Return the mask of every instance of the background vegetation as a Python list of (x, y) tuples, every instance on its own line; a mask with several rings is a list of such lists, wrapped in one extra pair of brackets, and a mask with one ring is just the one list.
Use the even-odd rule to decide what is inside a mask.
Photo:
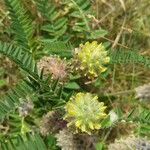
[[(82, 133), (76, 136), (74, 141), (81, 143), (81, 149), (93, 149), (90, 147), (84, 147), (88, 142), (95, 143), (94, 148), (98, 150), (105, 149), (121, 149), (122, 145), (121, 139), (128, 139), (126, 142), (129, 147), (125, 149), (123, 146), (122, 150), (128, 149), (133, 144), (132, 140), (137, 141), (144, 138), (147, 148), (150, 147), (149, 139), (150, 137), (150, 88), (144, 89), (142, 92), (136, 88), (150, 82), (150, 30), (149, 26), (150, 22), (150, 1), (148, 0), (67, 0), (0, 0), (0, 92), (1, 96), (0, 101), (0, 149), (29, 149), (29, 148), (42, 150), (49, 149), (65, 149), (63, 143), (68, 140), (70, 142), (71, 137), (67, 136), (61, 137), (62, 141), (59, 141), (59, 137), (54, 135), (63, 130), (62, 126), (56, 129), (53, 129), (62, 118), (64, 114), (64, 107), (67, 102), (74, 93), (85, 92), (96, 93), (101, 101), (107, 105), (107, 113), (113, 112), (112, 114), (117, 117), (117, 121), (111, 124), (107, 118), (104, 123), (104, 128), (94, 135), (99, 140), (93, 141), (93, 137)], [(82, 77), (79, 72), (74, 71), (71, 65), (74, 58), (74, 50), (87, 41), (95, 41), (102, 42), (106, 49), (110, 58), (108, 69), (100, 78), (92, 80)], [(44, 56), (50, 57), (50, 56), (57, 55), (68, 63), (69, 76), (65, 81), (53, 80), (50, 75), (45, 78), (43, 71), (39, 72), (37, 64)], [(33, 109), (32, 112), (26, 110), (27, 104)], [(30, 114), (25, 116), (19, 114), (26, 111)], [(44, 127), (51, 131), (44, 131), (45, 135), (41, 134)], [(48, 113), (50, 112), (57, 112), (56, 116)], [(34, 104), (34, 110), (32, 107), (30, 101)], [(125, 137), (134, 137), (129, 139)], [(69, 135), (66, 131), (64, 134)], [(44, 124), (41, 124), (41, 119)]]

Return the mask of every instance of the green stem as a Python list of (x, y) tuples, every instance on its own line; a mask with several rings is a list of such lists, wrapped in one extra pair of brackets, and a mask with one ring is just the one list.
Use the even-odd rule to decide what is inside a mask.
[(103, 93), (108, 96), (121, 95), (133, 93), (135, 90), (124, 90), (126, 91), (121, 91), (113, 93)]

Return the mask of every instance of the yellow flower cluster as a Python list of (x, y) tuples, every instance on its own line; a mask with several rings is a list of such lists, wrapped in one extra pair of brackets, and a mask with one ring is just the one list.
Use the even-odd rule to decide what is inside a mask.
[(103, 43), (99, 44), (98, 45), (97, 41), (93, 41), (92, 43), (86, 42), (85, 45), (81, 44), (80, 47), (76, 52), (76, 56), (75, 56), (77, 61), (79, 65), (76, 69), (78, 70), (82, 70), (85, 76), (88, 76), (90, 78), (96, 77), (103, 72), (104, 72), (108, 69), (103, 65), (105, 65), (110, 62), (110, 57), (107, 56), (107, 52), (102, 44)]
[(106, 119), (107, 115), (104, 111), (105, 111), (106, 107), (103, 102), (99, 102), (98, 99), (98, 97), (93, 95), (89, 93), (77, 93), (75, 96), (71, 97), (70, 101), (66, 104), (65, 108), (66, 112), (66, 114), (64, 118), (67, 122), (68, 120), (68, 126), (75, 126), (77, 133), (79, 129), (81, 132), (85, 132), (89, 134), (91, 134), (91, 131), (96, 129), (100, 129), (101, 127), (101, 122), (105, 117)]

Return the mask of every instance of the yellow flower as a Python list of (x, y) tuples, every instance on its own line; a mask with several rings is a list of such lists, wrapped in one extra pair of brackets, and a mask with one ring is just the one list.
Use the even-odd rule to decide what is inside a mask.
[(64, 117), (65, 120), (68, 121), (68, 126), (74, 126), (78, 132), (79, 129), (81, 132), (85, 132), (89, 134), (91, 134), (91, 131), (96, 129), (100, 129), (101, 127), (101, 121), (108, 115), (104, 112), (106, 108), (106, 107), (103, 102), (99, 102), (98, 99), (98, 97), (93, 95), (89, 93), (77, 93), (75, 96), (71, 97), (67, 104), (66, 103), (65, 109), (66, 113)]
[(84, 75), (89, 77), (90, 78), (96, 77), (107, 70), (107, 67), (104, 66), (109, 63), (110, 59), (111, 58), (107, 56), (107, 52), (102, 44), (103, 43), (99, 44), (98, 45), (97, 41), (93, 41), (92, 43), (86, 42), (85, 45), (81, 44), (79, 49), (76, 49), (76, 55), (75, 53), (76, 61), (77, 61), (79, 66), (77, 66), (76, 70), (81, 70), (84, 74)]

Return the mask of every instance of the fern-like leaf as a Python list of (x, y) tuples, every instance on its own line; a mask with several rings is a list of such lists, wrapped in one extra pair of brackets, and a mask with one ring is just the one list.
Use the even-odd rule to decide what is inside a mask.
[(25, 49), (30, 51), (32, 50), (31, 46), (33, 33), (34, 29), (33, 28), (32, 21), (27, 14), (27, 12), (23, 7), (20, 0), (4, 0), (6, 5), (8, 8), (10, 17), (11, 17), (12, 22), (12, 26), (11, 26), (16, 38), (16, 40), (20, 46), (21, 46)]
[(32, 54), (30, 52), (26, 51), (25, 52), (22, 48), (18, 47), (15, 46), (7, 43), (4, 43), (0, 42), (0, 53), (6, 56), (12, 60), (21, 68), (28, 73), (36, 78), (38, 77), (38, 72), (36, 66), (36, 64), (32, 57)]
[(33, 90), (24, 82), (22, 82), (17, 85), (16, 86), (16, 87), (7, 92), (7, 94), (0, 98), (0, 120), (2, 120), (3, 119), (17, 108), (21, 102), (22, 101), (20, 101), (22, 97), (23, 99), (28, 95), (33, 93)]
[(150, 68), (150, 57), (143, 56), (134, 51), (129, 51), (118, 50), (114, 51), (110, 51), (109, 54), (111, 59), (111, 63), (113, 64), (115, 63), (122, 64), (135, 63), (142, 64), (149, 68)]
[(56, 12), (56, 7), (55, 6), (52, 2), (52, 0), (35, 0), (37, 7), (38, 10), (42, 16), (43, 17), (48, 20), (52, 22), (53, 21), (59, 16), (59, 14), (57, 10)]
[(65, 17), (61, 18), (60, 18), (56, 20), (52, 23), (51, 24), (49, 23), (41, 27), (43, 28), (40, 28), (44, 31), (48, 32), (52, 37), (50, 38), (55, 38), (55, 42), (59, 37), (64, 36), (62, 35), (66, 32), (67, 28), (67, 18), (63, 18)]
[(66, 43), (61, 41), (54, 42), (44, 41), (43, 40), (44, 50), (43, 49), (44, 53), (49, 54), (53, 54), (51, 55), (55, 54), (61, 56), (63, 59), (64, 57), (68, 58), (72, 57), (72, 53), (73, 47), (70, 43)]
[[(59, 104), (59, 106), (64, 104), (66, 99), (66, 101), (69, 99), (65, 98), (69, 95), (64, 95), (63, 88), (63, 86), (59, 84), (58, 80), (55, 81), (51, 80), (51, 77), (48, 77), (46, 80), (41, 74), (41, 78), (37, 80), (33, 79), (35, 78), (29, 77), (29, 80), (25, 80), (26, 84), (27, 83), (37, 94), (38, 92), (39, 104), (40, 102), (49, 104), (50, 107), (49, 110), (53, 107), (57, 107)], [(47, 105), (46, 107), (48, 107)]]
[(56, 8), (55, 3), (54, 5), (54, 1), (50, 0), (35, 0), (37, 7), (38, 10), (44, 19), (48, 21), (45, 25), (43, 25), (41, 29), (44, 31), (49, 33), (50, 37), (50, 38), (54, 40), (55, 38), (55, 41), (65, 33), (67, 29), (67, 26), (68, 22), (67, 24), (68, 19), (65, 17), (60, 17), (60, 13)]
[(84, 26), (83, 28), (85, 27), (87, 31), (90, 31), (89, 23), (87, 22), (89, 22), (86, 15), (89, 10), (91, 6), (90, 1), (88, 0), (66, 0), (67, 3), (72, 3), (72, 7), (74, 10), (71, 14), (72, 17), (81, 18), (83, 19), (84, 23), (83, 22), (77, 23), (76, 24), (74, 27), (75, 28), (82, 28), (80, 27)]
[(29, 134), (24, 138), (20, 136), (17, 136), (17, 137), (13, 139), (9, 139), (6, 141), (1, 141), (0, 144), (0, 149), (3, 150), (46, 150), (48, 149), (43, 140), (40, 136), (40, 135), (37, 134), (33, 135)]

